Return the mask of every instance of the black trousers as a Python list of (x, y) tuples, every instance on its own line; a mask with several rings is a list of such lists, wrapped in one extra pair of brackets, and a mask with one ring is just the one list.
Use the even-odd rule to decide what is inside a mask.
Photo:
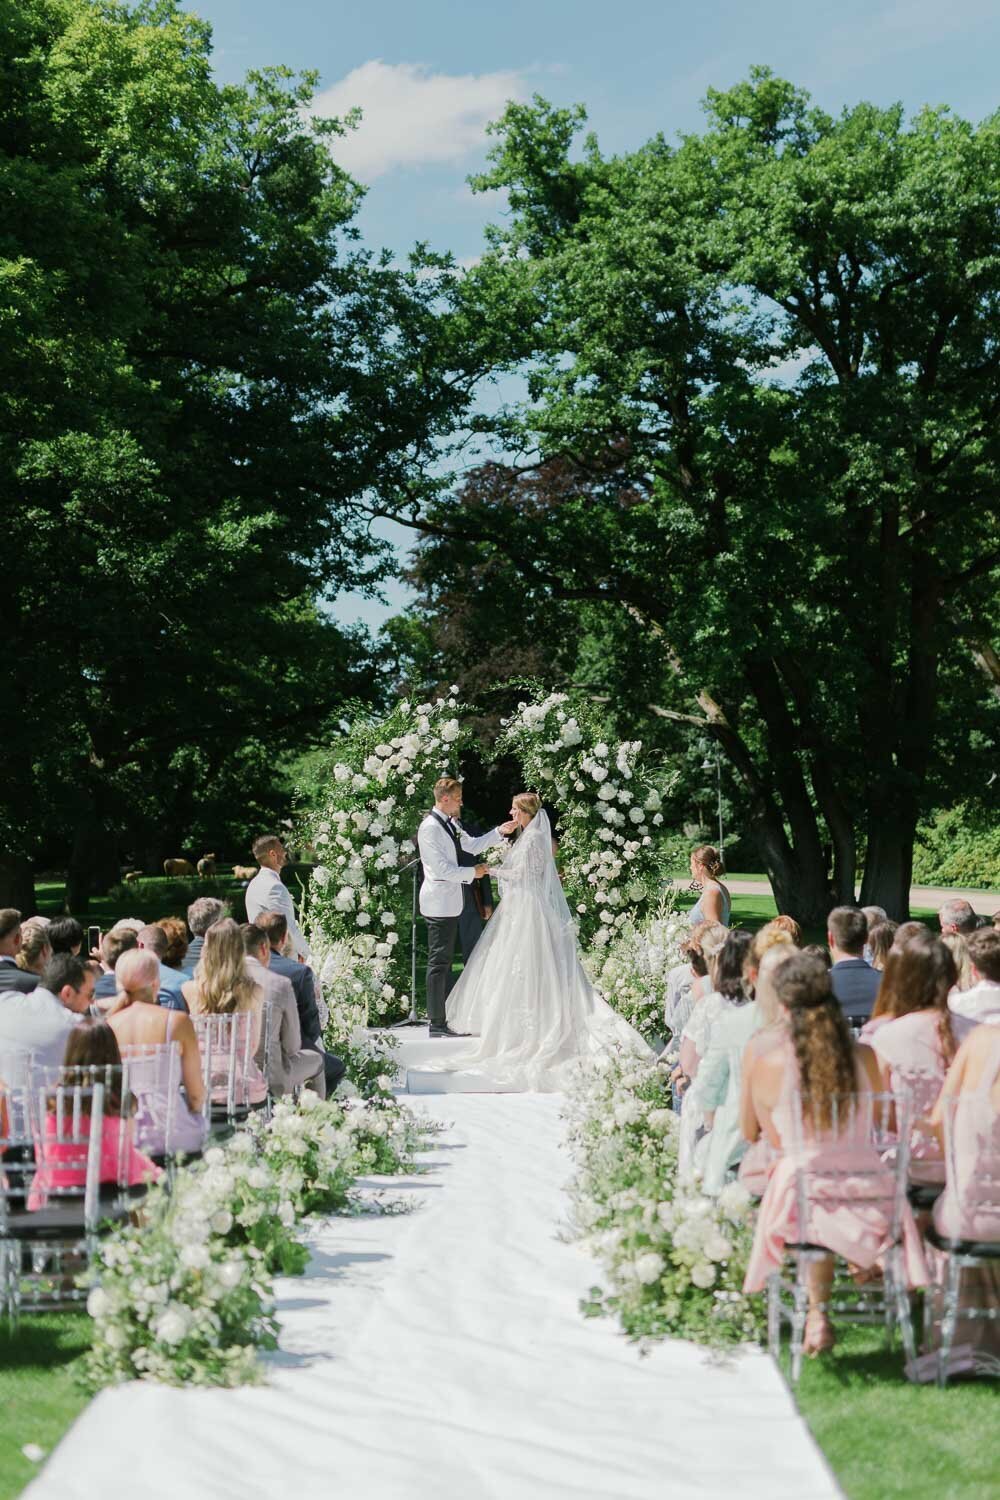
[(327, 1099), (331, 1096), (346, 1072), (346, 1065), (342, 1059), (324, 1049), (321, 1037), (304, 1044), (323, 1055)]
[(459, 917), (458, 942), (462, 953), (464, 964), (468, 965), (473, 950), (484, 929), (484, 923), (476, 904), (472, 886), (466, 884), (463, 888), (464, 902), (462, 912)]
[(425, 917), (428, 935), (428, 953), (426, 995), (429, 1024), (434, 1027), (446, 1025), (446, 1001), (451, 985), (451, 967), (459, 931), (460, 917), (456, 916), (439, 918)]

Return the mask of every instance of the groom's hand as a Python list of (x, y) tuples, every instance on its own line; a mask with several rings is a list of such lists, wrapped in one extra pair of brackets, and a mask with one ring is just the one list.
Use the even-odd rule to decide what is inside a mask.
[(498, 831), (503, 835), (508, 836), (514, 833), (518, 829), (518, 824), (512, 820), (498, 826)]

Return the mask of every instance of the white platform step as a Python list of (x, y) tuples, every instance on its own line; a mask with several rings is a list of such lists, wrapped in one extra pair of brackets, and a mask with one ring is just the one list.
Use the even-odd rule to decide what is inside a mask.
[(398, 1039), (397, 1062), (397, 1086), (408, 1094), (480, 1093), (489, 1094), (507, 1092), (488, 1077), (471, 1072), (442, 1072), (429, 1069), (427, 1063), (447, 1064), (450, 1058), (469, 1051), (474, 1042), (468, 1038), (429, 1038), (426, 1027), (398, 1029), (392, 1034)]

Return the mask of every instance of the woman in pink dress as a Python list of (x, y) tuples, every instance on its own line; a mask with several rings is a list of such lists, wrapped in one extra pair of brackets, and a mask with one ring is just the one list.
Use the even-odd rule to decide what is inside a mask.
[[(107, 1016), (123, 1055), (130, 1059), (130, 1076), (138, 1104), (136, 1123), (138, 1140), (152, 1156), (179, 1153), (197, 1153), (203, 1148), (208, 1130), (198, 1039), (189, 1016), (157, 1004), (161, 962), (151, 950), (132, 950), (119, 957), (115, 970), (118, 992)], [(162, 1051), (166, 1043), (175, 1043), (179, 1051), (180, 1077), (176, 1077), (169, 1054)], [(176, 1091), (176, 1097), (170, 1098), (167, 1089)]]
[[(763, 1291), (771, 1274), (782, 1267), (786, 1244), (803, 1240), (830, 1249), (830, 1257), (809, 1265), (809, 1310), (805, 1330), (804, 1352), (812, 1356), (832, 1347), (836, 1338), (827, 1311), (836, 1253), (863, 1270), (871, 1268), (890, 1247), (895, 1190), (892, 1169), (884, 1166), (868, 1134), (845, 1109), (834, 1125), (835, 1100), (878, 1092), (882, 1083), (874, 1052), (855, 1043), (830, 985), (829, 972), (818, 957), (796, 952), (774, 968), (771, 978), (789, 1025), (788, 1041), (757, 1058), (751, 1065), (740, 1125), (747, 1140), (756, 1141), (763, 1133), (776, 1153), (757, 1219), (754, 1243), (744, 1285), (745, 1292)], [(807, 1223), (800, 1223), (796, 1175), (802, 1166), (817, 1174), (826, 1166), (842, 1186), (836, 1194), (809, 1200)], [(906, 1276), (911, 1285), (925, 1282), (926, 1269), (912, 1215), (907, 1207), (903, 1223)], [(797, 1147), (793, 1096), (797, 1091), (802, 1098), (803, 1138)], [(850, 1201), (850, 1170), (857, 1170), (863, 1203)], [(884, 1194), (872, 1195), (873, 1177), (884, 1181)]]
[(927, 1128), (925, 1117), (934, 1107), (957, 1049), (947, 999), (956, 978), (954, 958), (944, 942), (925, 928), (888, 956), (873, 1020), (881, 1023), (872, 1033), (862, 1035), (878, 1056), (883, 1091), (911, 1094), (913, 1125), (910, 1150), (910, 1179), (914, 1184), (929, 1185), (943, 1183), (945, 1175), (941, 1144), (936, 1132)]
[[(105, 1085), (101, 1141), (100, 1182), (126, 1187), (154, 1181), (162, 1174), (160, 1168), (134, 1146), (134, 1100), (130, 1094), (124, 1100), (119, 1089)], [(43, 1138), (36, 1146), (38, 1168), (32, 1180), (27, 1206), (32, 1211), (45, 1208), (50, 1190), (67, 1187), (82, 1188), (86, 1180), (87, 1147), (85, 1143), (56, 1143), (57, 1119), (54, 1107), (46, 1115)], [(90, 1068), (121, 1067), (121, 1057), (114, 1031), (106, 1022), (83, 1021), (68, 1034), (62, 1075), (67, 1086), (90, 1083)]]
[[(952, 1150), (949, 1157), (947, 1183), (933, 1210), (934, 1229), (943, 1242), (978, 1241), (1000, 1243), (1000, 1213), (996, 1185), (1000, 1172), (1000, 1026), (982, 1023), (967, 1035), (956, 1054), (930, 1121), (944, 1138), (945, 1113), (951, 1111)], [(958, 1316), (949, 1362), (949, 1374), (969, 1372), (977, 1363), (993, 1370), (1000, 1359), (1000, 1268), (995, 1261), (961, 1269)], [(927, 1353), (906, 1371), (912, 1380), (931, 1380), (937, 1376), (941, 1318), (949, 1258), (932, 1244), (928, 1245), (932, 1290), (928, 1300)], [(991, 1312), (996, 1316), (969, 1318), (970, 1309)]]

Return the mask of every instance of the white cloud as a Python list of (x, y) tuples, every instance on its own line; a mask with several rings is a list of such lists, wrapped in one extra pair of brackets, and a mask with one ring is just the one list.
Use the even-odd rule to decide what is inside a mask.
[(364, 116), (358, 129), (331, 143), (335, 161), (363, 182), (370, 182), (395, 168), (436, 163), (456, 163), (484, 147), (486, 124), (500, 115), (509, 100), (526, 98), (524, 75), (518, 71), (456, 75), (433, 73), (426, 65), (409, 63), (390, 65), (377, 58), (361, 65), (315, 98), (312, 110), (322, 116), (344, 116), (352, 107), (360, 107)]

